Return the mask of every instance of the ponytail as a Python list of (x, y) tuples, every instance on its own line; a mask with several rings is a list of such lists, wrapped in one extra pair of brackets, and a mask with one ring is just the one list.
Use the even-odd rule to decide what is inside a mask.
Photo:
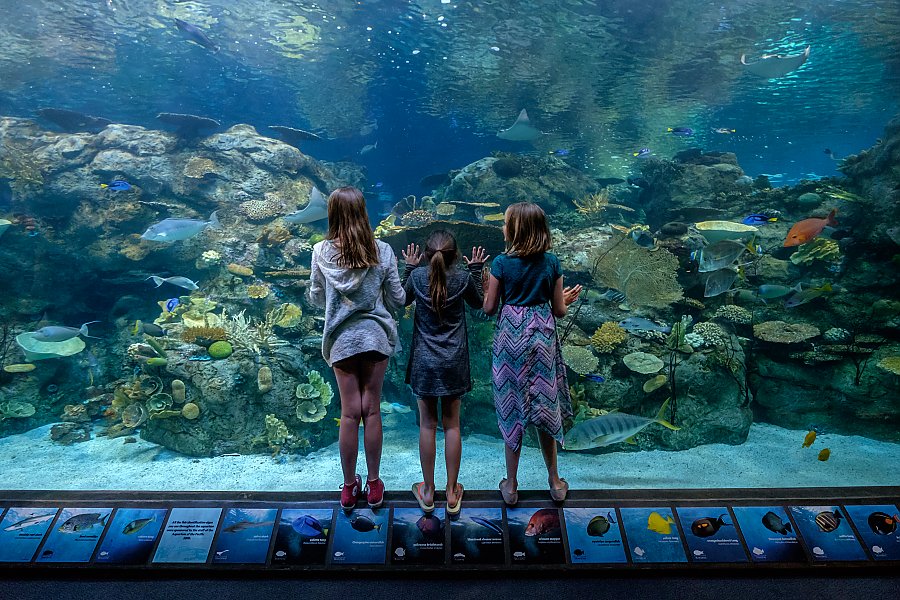
[(447, 297), (447, 268), (442, 251), (437, 251), (432, 255), (430, 260), (429, 283), (429, 290), (432, 303), (432, 307), (440, 320), (442, 320), (441, 310)]
[(455, 238), (447, 230), (436, 230), (429, 237), (426, 243), (424, 257), (429, 263), (429, 291), (432, 307), (439, 320), (444, 320), (441, 313), (448, 296), (447, 285), (447, 270), (458, 260), (459, 255)]

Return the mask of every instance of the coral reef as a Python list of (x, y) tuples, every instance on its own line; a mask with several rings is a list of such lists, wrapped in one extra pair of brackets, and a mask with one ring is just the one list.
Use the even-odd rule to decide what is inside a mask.
[(617, 235), (604, 242), (591, 256), (593, 263), (592, 276), (598, 284), (616, 289), (625, 294), (628, 303), (634, 306), (640, 306), (662, 308), (680, 299), (684, 293), (675, 276), (679, 265), (677, 258), (664, 249), (653, 252), (639, 246), (628, 237)]
[(623, 342), (627, 339), (628, 335), (626, 331), (614, 321), (606, 321), (594, 332), (590, 339), (591, 344), (598, 353), (611, 353)]
[(228, 358), (233, 352), (232, 345), (226, 341), (220, 340), (212, 343), (208, 348), (209, 355), (216, 360)]
[(593, 373), (597, 368), (599, 361), (597, 357), (586, 347), (570, 345), (564, 345), (562, 348), (562, 356), (565, 363), (572, 371), (581, 375)]
[(642, 374), (652, 374), (657, 372), (662, 369), (664, 365), (663, 361), (654, 355), (643, 352), (633, 352), (623, 357), (623, 363), (632, 371)]
[(822, 237), (818, 237), (809, 242), (802, 245), (790, 256), (790, 261), (797, 265), (809, 265), (816, 261), (820, 261), (828, 263), (835, 263), (840, 262), (841, 258), (840, 248), (837, 241)]
[(222, 341), (227, 339), (227, 335), (226, 330), (222, 327), (192, 326), (184, 329), (181, 334), (181, 339), (186, 342), (203, 346), (209, 346), (218, 341)]
[(778, 320), (773, 321), (767, 321), (754, 325), (753, 330), (755, 336), (764, 341), (779, 344), (791, 344), (800, 343), (820, 335), (820, 330), (816, 327), (812, 325), (804, 323), (789, 323)]
[(731, 304), (721, 306), (713, 313), (712, 318), (720, 318), (734, 324), (746, 325), (752, 323), (752, 315), (751, 311), (738, 305)]
[(16, 418), (27, 418), (35, 414), (35, 406), (29, 403), (15, 400), (10, 400), (5, 402), (0, 402), (0, 420)]
[(693, 325), (693, 333), (701, 336), (706, 346), (723, 346), (730, 337), (718, 324), (711, 322), (700, 322)]

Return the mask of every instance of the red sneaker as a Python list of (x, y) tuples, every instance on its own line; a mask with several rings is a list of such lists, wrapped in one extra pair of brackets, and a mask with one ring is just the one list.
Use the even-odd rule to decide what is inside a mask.
[(354, 509), (361, 495), (362, 482), (360, 475), (356, 474), (354, 485), (341, 484), (341, 505), (344, 510), (349, 511)]
[(365, 491), (367, 502), (370, 508), (378, 508), (383, 505), (384, 497), (384, 483), (379, 477), (375, 480), (367, 480)]

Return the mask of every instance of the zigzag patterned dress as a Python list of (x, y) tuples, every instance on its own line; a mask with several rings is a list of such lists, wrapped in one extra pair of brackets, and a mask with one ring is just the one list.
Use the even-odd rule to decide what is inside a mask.
[[(501, 296), (505, 302), (500, 312), (494, 336), (492, 374), (495, 404), (499, 426), (505, 442), (511, 449), (518, 450), (521, 446), (525, 429), (531, 423), (561, 442), (563, 438), (563, 420), (572, 414), (570, 394), (566, 379), (566, 372), (556, 332), (556, 323), (548, 302), (561, 271), (558, 259), (552, 254), (546, 253), (542, 256), (523, 259), (501, 255), (495, 259), (490, 272), (501, 282)], [(518, 305), (514, 302), (533, 302), (542, 300), (539, 304)]]

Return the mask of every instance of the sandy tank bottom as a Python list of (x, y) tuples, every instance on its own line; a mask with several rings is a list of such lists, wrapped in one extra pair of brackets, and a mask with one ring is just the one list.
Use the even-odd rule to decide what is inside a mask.
[[(800, 448), (806, 431), (790, 430), (767, 424), (753, 424), (747, 441), (739, 446), (713, 444), (677, 452), (658, 451), (622, 452), (598, 456), (561, 452), (560, 471), (574, 489), (725, 488), (900, 485), (900, 477), (893, 466), (900, 463), (900, 445), (855, 436), (821, 435), (812, 448)], [(51, 442), (48, 425), (25, 433), (0, 439), (0, 490), (154, 490), (217, 491), (240, 490), (273, 491), (328, 491), (336, 493), (341, 480), (337, 443), (303, 457), (272, 458), (264, 455), (223, 456), (199, 459), (183, 456), (139, 439), (136, 443), (124, 444), (122, 439), (97, 438), (68, 447)], [(421, 478), (414, 413), (385, 415), (382, 476), (388, 490), (406, 490)], [(505, 472), (500, 438), (476, 435), (464, 438), (460, 481), (469, 489), (495, 489)], [(524, 448), (519, 473), (520, 489), (547, 489), (546, 472), (538, 448)], [(437, 486), (445, 484), (443, 456), (439, 449), (437, 464)], [(816, 459), (820, 448), (829, 447), (832, 455), (826, 463)], [(365, 463), (360, 452), (359, 468), (364, 474)], [(439, 432), (438, 448), (444, 443)]]

